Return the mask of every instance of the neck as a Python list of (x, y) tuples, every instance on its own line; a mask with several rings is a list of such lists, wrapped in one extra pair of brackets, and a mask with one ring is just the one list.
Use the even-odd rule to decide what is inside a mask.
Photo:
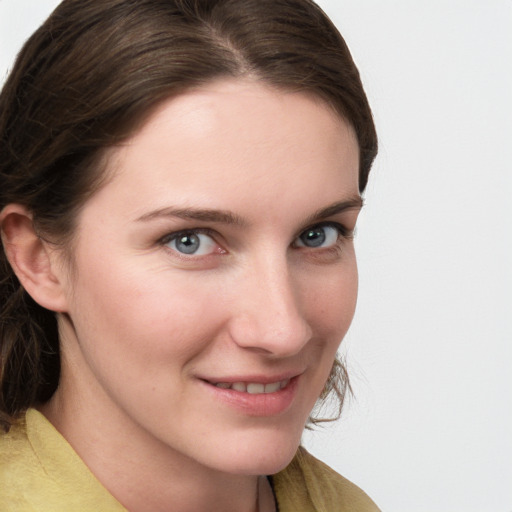
[(275, 510), (272, 490), (266, 477), (227, 474), (206, 468), (156, 443), (146, 443), (144, 451), (134, 445), (135, 434), (121, 431), (109, 432), (108, 426), (99, 418), (91, 423), (90, 417), (84, 418), (77, 408), (71, 418), (67, 415), (57, 397), (39, 409), (66, 439), (102, 485), (130, 512), (166, 512), (171, 509), (186, 512), (197, 512), (205, 510), (224, 512), (271, 512)]
[(239, 475), (222, 472), (204, 466), (161, 443), (136, 424), (126, 420), (122, 411), (102, 408), (101, 397), (96, 396), (96, 407), (93, 411), (84, 409), (80, 404), (91, 403), (74, 390), (66, 389), (65, 377), (54, 397), (46, 404), (40, 407), (41, 411), (64, 437), (103, 486), (130, 512), (165, 512), (178, 509), (182, 512), (196, 512), (207, 510), (214, 512), (271, 512), (275, 510), (273, 494), (267, 478), (250, 475)]
[(39, 409), (63, 436), (101, 484), (130, 512), (167, 512), (174, 509), (183, 512), (197, 512), (205, 510), (224, 512), (269, 512), (274, 510), (274, 500), (268, 480), (255, 474), (257, 464), (250, 470), (246, 464), (238, 470), (230, 459), (220, 465), (218, 460), (205, 458), (199, 450), (184, 449), (173, 437), (174, 443), (165, 440), (168, 431), (154, 432), (143, 425), (112, 398), (104, 386), (100, 384), (83, 359), (77, 342), (64, 344), (61, 350), (61, 372), (59, 386), (53, 398)]

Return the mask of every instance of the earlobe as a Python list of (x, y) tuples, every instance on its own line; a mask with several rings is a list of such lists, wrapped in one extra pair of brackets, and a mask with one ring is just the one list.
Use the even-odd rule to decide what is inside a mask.
[(58, 312), (66, 312), (65, 294), (59, 275), (55, 272), (57, 265), (57, 256), (56, 251), (52, 250), (47, 243), (39, 237), (35, 230), (31, 213), (23, 205), (9, 204), (0, 213), (0, 224), (2, 241), (7, 258), (17, 277), (23, 287), (27, 292), (38, 304), (47, 309)]

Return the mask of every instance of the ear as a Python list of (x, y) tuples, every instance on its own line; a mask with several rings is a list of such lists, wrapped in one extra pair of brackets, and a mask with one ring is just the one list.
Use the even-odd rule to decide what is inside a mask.
[(63, 285), (56, 269), (60, 270), (60, 275), (64, 275), (58, 252), (38, 236), (34, 228), (32, 215), (23, 205), (9, 204), (0, 213), (0, 220), (1, 236), (5, 252), (8, 260), (22, 286), (27, 292), (38, 304), (47, 309), (58, 312), (66, 312), (66, 300)]

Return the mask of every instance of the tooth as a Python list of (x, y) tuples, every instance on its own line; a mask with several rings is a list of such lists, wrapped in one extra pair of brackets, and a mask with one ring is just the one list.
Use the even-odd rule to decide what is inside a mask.
[(265, 389), (265, 388), (264, 384), (258, 383), (251, 383), (247, 384), (247, 392), (251, 394), (259, 394), (264, 393)]
[(232, 384), (231, 388), (236, 391), (242, 392), (246, 392), (247, 390), (245, 383), (241, 382), (237, 382)]
[(224, 383), (220, 382), (222, 383), (217, 383), (216, 386), (217, 387), (224, 389), (227, 389), (231, 387), (231, 384), (229, 383)]
[(264, 388), (264, 392), (267, 393), (272, 393), (278, 391), (280, 388), (281, 390), (281, 383), (279, 382), (274, 383), (266, 384)]
[(290, 379), (286, 379), (280, 382), (280, 388), (282, 389), (289, 385)]

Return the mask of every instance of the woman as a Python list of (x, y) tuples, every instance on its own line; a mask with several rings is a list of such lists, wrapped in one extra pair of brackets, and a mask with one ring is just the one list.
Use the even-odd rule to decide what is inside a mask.
[(352, 319), (356, 301), (357, 273), (352, 237), (377, 143), (371, 113), (357, 71), (342, 37), (318, 7), (308, 0), (65, 0), (25, 45), (0, 97), (0, 221), (2, 230), (1, 417), (6, 433), (0, 436), (0, 501), (10, 510), (253, 511), (377, 510), (372, 501), (360, 490), (297, 446), (315, 403), (333, 393), (342, 401), (347, 382), (335, 352)]

